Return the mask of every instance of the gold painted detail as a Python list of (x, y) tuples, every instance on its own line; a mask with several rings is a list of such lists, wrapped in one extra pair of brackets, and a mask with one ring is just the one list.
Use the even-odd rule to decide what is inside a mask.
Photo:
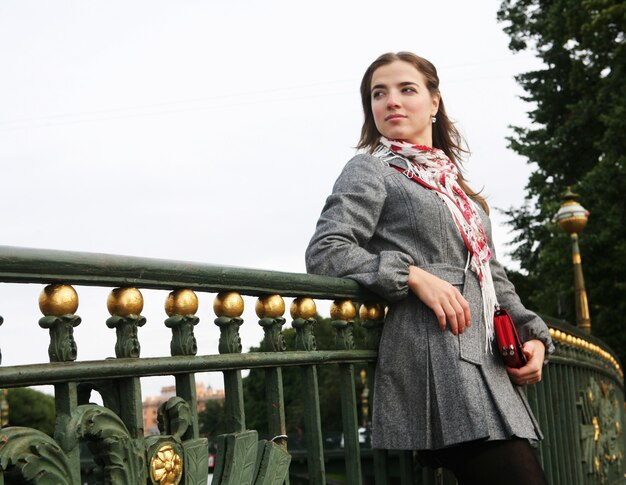
[(298, 318), (306, 320), (310, 319), (315, 317), (316, 313), (316, 305), (314, 300), (305, 296), (294, 299), (290, 307), (290, 311), (291, 317), (295, 319)]
[(576, 253), (572, 255), (573, 264), (582, 264), (581, 257), (580, 253)]
[(359, 311), (360, 318), (363, 320), (381, 320), (384, 316), (384, 309), (382, 305), (378, 303), (363, 303), (360, 308)]
[(181, 458), (174, 450), (171, 445), (165, 444), (159, 448), (156, 454), (152, 458), (150, 466), (150, 472), (152, 480), (160, 485), (176, 485), (181, 481), (183, 468), (183, 463)]
[(124, 288), (118, 288), (111, 291), (107, 299), (107, 309), (112, 316), (117, 316), (126, 317), (132, 315), (140, 315), (144, 304), (142, 293), (136, 288), (126, 287)]
[(165, 311), (168, 316), (179, 315), (195, 315), (198, 309), (198, 298), (194, 291), (187, 289), (178, 289), (171, 292), (168, 296), (165, 303)]
[(581, 338), (572, 335), (558, 329), (550, 328), (549, 331), (551, 336), (554, 341), (576, 347), (597, 355), (612, 365), (616, 370), (622, 379), (624, 378), (623, 370), (615, 357), (598, 345)]
[(283, 299), (280, 295), (277, 294), (273, 295), (268, 295), (260, 297), (257, 301), (255, 307), (255, 312), (259, 318), (281, 318), (285, 311), (285, 304)]
[(601, 432), (598, 419), (595, 415), (592, 420), (592, 423), (594, 427), (594, 441), (599, 441), (600, 436)]
[(343, 299), (339, 300), (335, 300), (332, 305), (330, 311), (332, 320), (339, 320), (350, 321), (354, 319), (356, 315), (356, 308), (354, 304), (351, 300)]
[(79, 304), (78, 296), (75, 290), (71, 285), (61, 284), (53, 284), (45, 287), (39, 295), (39, 307), (43, 315), (61, 316), (75, 313)]
[(230, 292), (223, 292), (218, 294), (215, 299), (213, 306), (215, 314), (219, 317), (237, 318), (241, 316), (244, 310), (244, 303), (243, 299), (239, 293), (232, 291)]

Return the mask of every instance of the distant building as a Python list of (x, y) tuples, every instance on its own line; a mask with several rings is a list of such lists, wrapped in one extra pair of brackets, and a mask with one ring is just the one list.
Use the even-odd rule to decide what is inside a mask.
[[(149, 396), (145, 398), (142, 404), (143, 410), (143, 417), (144, 431), (146, 435), (159, 434), (157, 419), (157, 412), (160, 405), (176, 395), (176, 386), (167, 386), (162, 388), (160, 396)], [(225, 398), (224, 389), (215, 390), (210, 386), (204, 387), (203, 384), (196, 383), (197, 409), (198, 413), (204, 411), (207, 401), (214, 400), (223, 401)]]

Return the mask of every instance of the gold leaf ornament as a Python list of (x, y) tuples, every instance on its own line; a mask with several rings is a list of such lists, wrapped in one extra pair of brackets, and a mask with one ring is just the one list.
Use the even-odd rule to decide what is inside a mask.
[(183, 465), (181, 457), (175, 452), (171, 445), (167, 444), (161, 447), (153, 457), (150, 466), (152, 480), (160, 485), (177, 485), (181, 481), (182, 475)]

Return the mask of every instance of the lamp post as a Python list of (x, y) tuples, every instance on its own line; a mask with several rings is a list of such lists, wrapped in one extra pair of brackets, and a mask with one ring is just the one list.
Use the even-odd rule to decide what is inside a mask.
[(575, 298), (577, 326), (587, 333), (591, 334), (591, 326), (587, 296), (584, 283), (580, 251), (578, 243), (578, 234), (583, 230), (587, 223), (589, 212), (575, 200), (580, 196), (571, 191), (569, 186), (563, 196), (564, 201), (554, 218), (561, 228), (570, 234), (572, 242), (572, 257), (574, 269)]

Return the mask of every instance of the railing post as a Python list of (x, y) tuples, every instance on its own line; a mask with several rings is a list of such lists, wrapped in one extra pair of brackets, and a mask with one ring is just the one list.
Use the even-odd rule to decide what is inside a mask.
[[(302, 366), (303, 392), (303, 397), (305, 412), (305, 433), (307, 444), (307, 458), (309, 481), (310, 485), (326, 485), (326, 480), (321, 426), (317, 371), (316, 366), (312, 365)], [(313, 332), (313, 327), (316, 322), (316, 306), (313, 299), (302, 297), (294, 300), (290, 309), (290, 313), (293, 319), (292, 325), (296, 332), (296, 349), (302, 351), (316, 351), (316, 341)]]
[[(268, 423), (268, 431), (271, 438), (286, 452), (288, 447), (284, 404), (282, 369), (278, 367), (265, 368), (265, 381)], [(279, 295), (267, 295), (259, 298), (255, 307), (259, 322), (264, 331), (264, 337), (261, 346), (263, 352), (282, 352), (286, 350), (286, 345), (282, 331), (285, 320), (283, 316), (285, 309), (284, 299)], [(289, 478), (287, 474), (284, 484), (289, 485)]]
[[(107, 300), (107, 307), (111, 316), (106, 322), (108, 328), (115, 328), (117, 338), (115, 348), (116, 358), (138, 359), (140, 355), (140, 345), (138, 337), (138, 328), (146, 324), (146, 319), (140, 315), (143, 308), (143, 298), (141, 292), (136, 288), (118, 288), (111, 291)], [(120, 417), (128, 430), (132, 438), (142, 439), (144, 434), (140, 377), (121, 378), (118, 382), (120, 393)]]
[[(214, 311), (217, 316), (215, 323), (220, 329), (219, 354), (232, 353), (241, 353), (242, 349), (241, 340), (239, 334), (239, 328), (244, 320), (240, 318), (244, 309), (244, 303), (240, 294), (235, 292), (224, 292), (217, 295), (214, 302)], [(228, 427), (231, 432), (241, 432), (246, 429), (241, 370), (227, 370), (223, 372), (225, 389), (225, 405)]]
[[(50, 341), (48, 351), (50, 362), (71, 362), (77, 359), (77, 346), (73, 336), (73, 328), (80, 324), (81, 318), (75, 314), (78, 307), (78, 295), (72, 286), (59, 284), (45, 286), (39, 297), (39, 307), (44, 316), (39, 321), (40, 327), (49, 329)], [(66, 454), (71, 475), (71, 483), (80, 484), (80, 450), (77, 439), (69, 433), (67, 427), (78, 404), (76, 382), (54, 384), (55, 392), (55, 398), (56, 420), (54, 438)]]
[[(197, 352), (197, 343), (194, 333), (194, 327), (199, 323), (199, 318), (195, 316), (198, 308), (198, 300), (196, 295), (192, 290), (180, 289), (170, 293), (166, 299), (165, 310), (168, 317), (165, 321), (165, 325), (172, 330), (172, 337), (170, 348), (172, 356), (195, 356)], [(183, 440), (199, 438), (199, 433), (196, 388), (195, 374), (191, 373), (175, 375), (176, 389), (176, 394), (189, 404), (191, 415), (191, 425), (183, 436)]]
[[(264, 329), (264, 338), (261, 345), (262, 352), (282, 352), (286, 350), (286, 344), (281, 330), (285, 320), (282, 316), (285, 310), (284, 301), (280, 295), (271, 295), (259, 298), (256, 304), (256, 314), (260, 318), (259, 325)], [(280, 437), (275, 440), (285, 451), (287, 450), (286, 431), (283, 389), (282, 371), (280, 367), (265, 368), (265, 378), (268, 424), (268, 431), (271, 437)]]
[[(346, 463), (346, 471), (348, 483), (352, 485), (362, 485), (361, 462), (357, 416), (357, 407), (355, 387), (354, 364), (339, 364), (340, 376), (340, 390)], [(356, 315), (356, 306), (349, 300), (336, 300), (331, 307), (332, 326), (337, 330), (336, 343), (337, 350), (354, 350), (353, 321)]]

